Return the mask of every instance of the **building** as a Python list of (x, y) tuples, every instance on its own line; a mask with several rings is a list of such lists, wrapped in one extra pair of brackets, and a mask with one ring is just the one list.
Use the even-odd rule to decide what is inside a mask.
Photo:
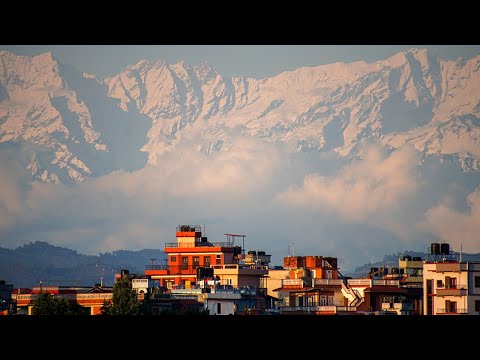
[(480, 261), (462, 261), (462, 254), (451, 251), (449, 244), (445, 243), (433, 243), (429, 249), (429, 256), (427, 260), (423, 265), (423, 291), (424, 315), (480, 315)]
[(14, 289), (12, 293), (12, 298), (16, 307), (16, 313), (19, 314), (32, 315), (33, 304), (40, 292), (47, 292), (53, 295), (54, 297), (65, 298), (89, 309), (91, 315), (97, 315), (101, 313), (101, 309), (105, 301), (107, 302), (111, 300), (113, 295), (113, 287), (104, 287), (98, 284), (92, 287), (51, 286), (43, 286), (33, 287), (33, 289)]
[(337, 265), (337, 258), (332, 257), (312, 256), (290, 256), (284, 258), (284, 269), (289, 270), (288, 278), (281, 280), (281, 287), (273, 290), (278, 293), (280, 314), (293, 314), (332, 315), (340, 313), (347, 313), (356, 311), (356, 304), (360, 301), (360, 297), (346, 283), (339, 273)]
[(13, 290), (13, 284), (7, 284), (5, 280), (0, 280), (0, 315), (9, 315), (13, 313), (14, 307), (11, 294), (12, 294)]
[[(214, 286), (215, 284), (230, 285), (236, 288), (248, 286), (259, 288), (266, 288), (265, 284), (268, 272), (268, 263), (270, 256), (263, 253), (260, 261), (254, 261), (250, 263), (245, 263), (244, 243), (245, 235), (233, 234), (226, 234), (226, 242), (209, 242), (207, 238), (203, 236), (201, 227), (197, 225), (179, 225), (176, 230), (177, 241), (173, 243), (165, 243), (164, 251), (167, 255), (167, 265), (147, 265), (145, 272), (151, 279), (157, 281), (159, 286), (169, 289), (183, 289)], [(235, 244), (237, 238), (242, 238), (242, 246)]]
[(264, 313), (266, 307), (264, 293), (255, 288), (245, 287), (239, 289), (229, 288), (217, 288), (212, 292), (204, 294), (204, 309), (207, 310), (210, 315), (229, 315), (248, 314), (253, 313), (253, 311)]

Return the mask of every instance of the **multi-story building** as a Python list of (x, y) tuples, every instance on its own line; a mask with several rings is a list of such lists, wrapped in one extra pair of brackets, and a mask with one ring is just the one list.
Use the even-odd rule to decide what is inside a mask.
[(462, 261), (461, 254), (452, 252), (450, 250), (449, 244), (443, 243), (442, 244), (434, 243), (430, 246), (429, 258), (423, 265), (423, 291), (424, 315), (480, 315), (480, 261)]
[[(242, 237), (243, 242), (245, 235), (225, 234), (227, 238), (225, 242), (209, 242), (207, 238), (202, 235), (202, 228), (198, 225), (179, 225), (176, 230), (177, 241), (173, 243), (165, 243), (164, 251), (168, 256), (166, 265), (147, 265), (145, 272), (152, 280), (158, 281), (159, 285), (168, 289), (187, 288), (199, 286), (206, 288), (215, 284), (228, 285), (235, 287), (249, 286), (259, 288), (266, 288), (265, 283), (268, 272), (268, 265), (256, 262), (247, 265), (243, 260), (245, 256), (243, 246), (235, 245), (235, 238)], [(262, 254), (262, 260), (269, 259), (270, 255)]]
[(279, 310), (281, 314), (310, 314), (325, 315), (351, 312), (356, 310), (356, 303), (361, 300), (358, 295), (349, 287), (339, 275), (337, 264), (337, 258), (332, 257), (312, 256), (290, 256), (284, 258), (284, 268), (290, 271), (287, 279), (281, 279), (281, 288), (275, 289), (281, 302), (279, 305)]

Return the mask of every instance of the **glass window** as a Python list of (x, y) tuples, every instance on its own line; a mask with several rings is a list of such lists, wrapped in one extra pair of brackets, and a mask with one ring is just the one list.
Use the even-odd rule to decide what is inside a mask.
[(480, 276), (475, 276), (475, 280), (474, 281), (475, 285), (473, 285), (477, 288), (479, 288), (480, 286)]
[(480, 312), (480, 300), (475, 300), (475, 310), (476, 312)]
[(193, 265), (194, 267), (198, 267), (200, 263), (199, 258), (199, 256), (194, 256), (193, 259)]
[(170, 260), (172, 263), (176, 262), (176, 256), (171, 256)]
[(211, 257), (209, 256), (204, 256), (204, 267), (210, 267), (211, 263)]
[(188, 257), (182, 257), (182, 270), (188, 270)]

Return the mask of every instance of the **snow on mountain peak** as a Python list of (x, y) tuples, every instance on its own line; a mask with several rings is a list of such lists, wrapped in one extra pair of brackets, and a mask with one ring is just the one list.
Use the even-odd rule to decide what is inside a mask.
[[(138, 151), (147, 152), (150, 163), (154, 164), (161, 153), (173, 150), (186, 139), (193, 141), (192, 134), (202, 134), (194, 148), (221, 151), (235, 149), (235, 143), (228, 129), (240, 128), (244, 136), (252, 136), (268, 141), (284, 141), (301, 151), (333, 151), (342, 156), (354, 155), (362, 141), (374, 139), (394, 149), (408, 142), (427, 155), (440, 154), (458, 156), (465, 165), (480, 160), (478, 115), (480, 111), (480, 56), (465, 62), (442, 60), (425, 49), (409, 49), (384, 60), (373, 62), (358, 61), (349, 63), (341, 62), (286, 71), (276, 76), (259, 80), (242, 76), (230, 78), (223, 77), (206, 61), (194, 66), (182, 61), (171, 65), (166, 60), (141, 60), (104, 81), (98, 81), (93, 73), (80, 76), (99, 92), (93, 96), (59, 69), (59, 65), (50, 52), (31, 57), (16, 55), (7, 51), (0, 52), (0, 120), (0, 141), (33, 142), (51, 150), (61, 147), (56, 165), (70, 167), (84, 177), (94, 174), (89, 165), (93, 162), (75, 153), (75, 146), (91, 144), (96, 151), (112, 151), (101, 139), (116, 131), (115, 119), (121, 116), (152, 120), (145, 139), (139, 138)], [(101, 115), (106, 105), (115, 107), (113, 118), (95, 118), (91, 109)], [(48, 179), (55, 175), (54, 168), (48, 168)], [(462, 138), (469, 147), (456, 146)], [(41, 166), (31, 166), (45, 176)], [(58, 133), (66, 139), (59, 142)], [(71, 176), (81, 177), (70, 170)], [(106, 94), (104, 98), (98, 98), (100, 93)], [(467, 161), (469, 156), (476, 161)]]

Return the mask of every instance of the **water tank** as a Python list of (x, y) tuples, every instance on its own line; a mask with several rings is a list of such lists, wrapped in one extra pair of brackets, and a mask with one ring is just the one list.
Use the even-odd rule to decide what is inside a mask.
[(370, 273), (373, 274), (377, 274), (379, 270), (377, 267), (372, 267)]
[(391, 274), (399, 274), (399, 268), (397, 267), (391, 267)]
[(420, 257), (413, 257), (413, 261), (422, 261), (422, 258)]
[(431, 254), (434, 255), (439, 255), (440, 253), (440, 244), (438, 243), (432, 243), (431, 246)]
[(408, 255), (405, 255), (404, 258), (404, 260), (411, 261), (412, 259), (412, 257)]
[(444, 255), (448, 255), (450, 254), (450, 250), (449, 245), (448, 243), (442, 243), (440, 246), (440, 254)]
[(252, 255), (256, 255), (256, 251), (248, 251), (248, 254)]
[(258, 251), (258, 256), (265, 256), (266, 252), (265, 254), (265, 251)]

